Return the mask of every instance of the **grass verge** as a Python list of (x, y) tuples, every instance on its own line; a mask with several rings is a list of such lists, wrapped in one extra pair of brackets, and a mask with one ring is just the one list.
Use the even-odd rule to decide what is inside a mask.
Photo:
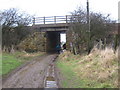
[[(74, 65), (66, 62), (64, 61), (59, 61), (58, 60), (57, 65), (61, 72), (64, 77), (64, 79), (65, 80), (61, 81), (63, 89), (64, 88), (81, 88), (85, 86), (85, 81), (81, 80), (76, 74), (73, 69)], [(81, 85), (82, 85), (82, 86), (81, 87)]]
[(0, 75), (4, 76), (8, 74), (15, 69), (25, 63), (33, 59), (34, 57), (43, 55), (43, 53), (38, 52), (40, 53), (31, 53), (31, 54), (24, 52), (16, 52), (12, 54), (8, 53), (2, 53), (2, 60), (1, 58), (2, 62), (1, 60), (2, 64), (1, 68), (2, 67), (1, 69), (3, 70), (0, 70)]
[(89, 55), (74, 55), (67, 51), (62, 54), (58, 57), (57, 63), (56, 63), (61, 72), (64, 77), (64, 80), (60, 82), (63, 84), (61, 84), (63, 88), (118, 88), (118, 64), (117, 55), (113, 53), (111, 49), (105, 49), (107, 50), (97, 51), (97, 50), (93, 52)]

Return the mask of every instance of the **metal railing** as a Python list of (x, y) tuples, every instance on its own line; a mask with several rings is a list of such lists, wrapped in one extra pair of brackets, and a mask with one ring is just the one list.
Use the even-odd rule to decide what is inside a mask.
[(51, 24), (64, 23), (69, 23), (70, 21), (71, 15), (68, 15), (64, 16), (57, 16), (43, 17), (39, 17), (33, 18), (33, 25), (38, 24)]
[[(81, 16), (79, 15), (67, 15), (65, 16), (55, 16), (43, 17), (39, 17), (33, 18), (33, 25), (40, 24), (53, 24), (66, 23), (76, 23), (77, 21), (77, 23), (81, 22), (81, 18), (80, 20)], [(85, 22), (85, 21), (84, 20), (84, 22)]]

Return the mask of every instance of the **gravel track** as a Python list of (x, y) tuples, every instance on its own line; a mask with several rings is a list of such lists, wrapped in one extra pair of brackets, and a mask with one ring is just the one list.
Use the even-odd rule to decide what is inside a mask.
[(2, 86), (4, 88), (43, 88), (44, 86), (44, 79), (47, 72), (47, 69), (50, 63), (52, 63), (55, 57), (56, 59), (57, 55), (58, 54), (50, 54), (52, 55), (47, 55), (43, 57), (38, 58), (40, 57), (38, 57), (37, 60), (33, 60), (27, 65), (22, 68), (9, 77), (5, 81)]

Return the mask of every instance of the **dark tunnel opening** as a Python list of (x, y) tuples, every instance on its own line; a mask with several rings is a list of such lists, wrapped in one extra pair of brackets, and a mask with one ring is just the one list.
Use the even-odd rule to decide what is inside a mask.
[(56, 47), (59, 43), (60, 45), (60, 33), (62, 32), (58, 31), (48, 31), (46, 32), (47, 36), (47, 42), (45, 43), (47, 43), (46, 47), (46, 51), (49, 53), (56, 53)]

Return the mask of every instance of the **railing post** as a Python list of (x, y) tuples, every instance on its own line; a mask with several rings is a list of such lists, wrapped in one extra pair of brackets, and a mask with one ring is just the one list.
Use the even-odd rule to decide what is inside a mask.
[(33, 25), (35, 25), (35, 16), (33, 19)]
[(68, 23), (68, 18), (67, 20), (68, 16), (66, 14), (66, 23)]
[(44, 18), (44, 25), (45, 23), (45, 16)]
[(54, 16), (54, 22), (56, 25), (56, 16)]

